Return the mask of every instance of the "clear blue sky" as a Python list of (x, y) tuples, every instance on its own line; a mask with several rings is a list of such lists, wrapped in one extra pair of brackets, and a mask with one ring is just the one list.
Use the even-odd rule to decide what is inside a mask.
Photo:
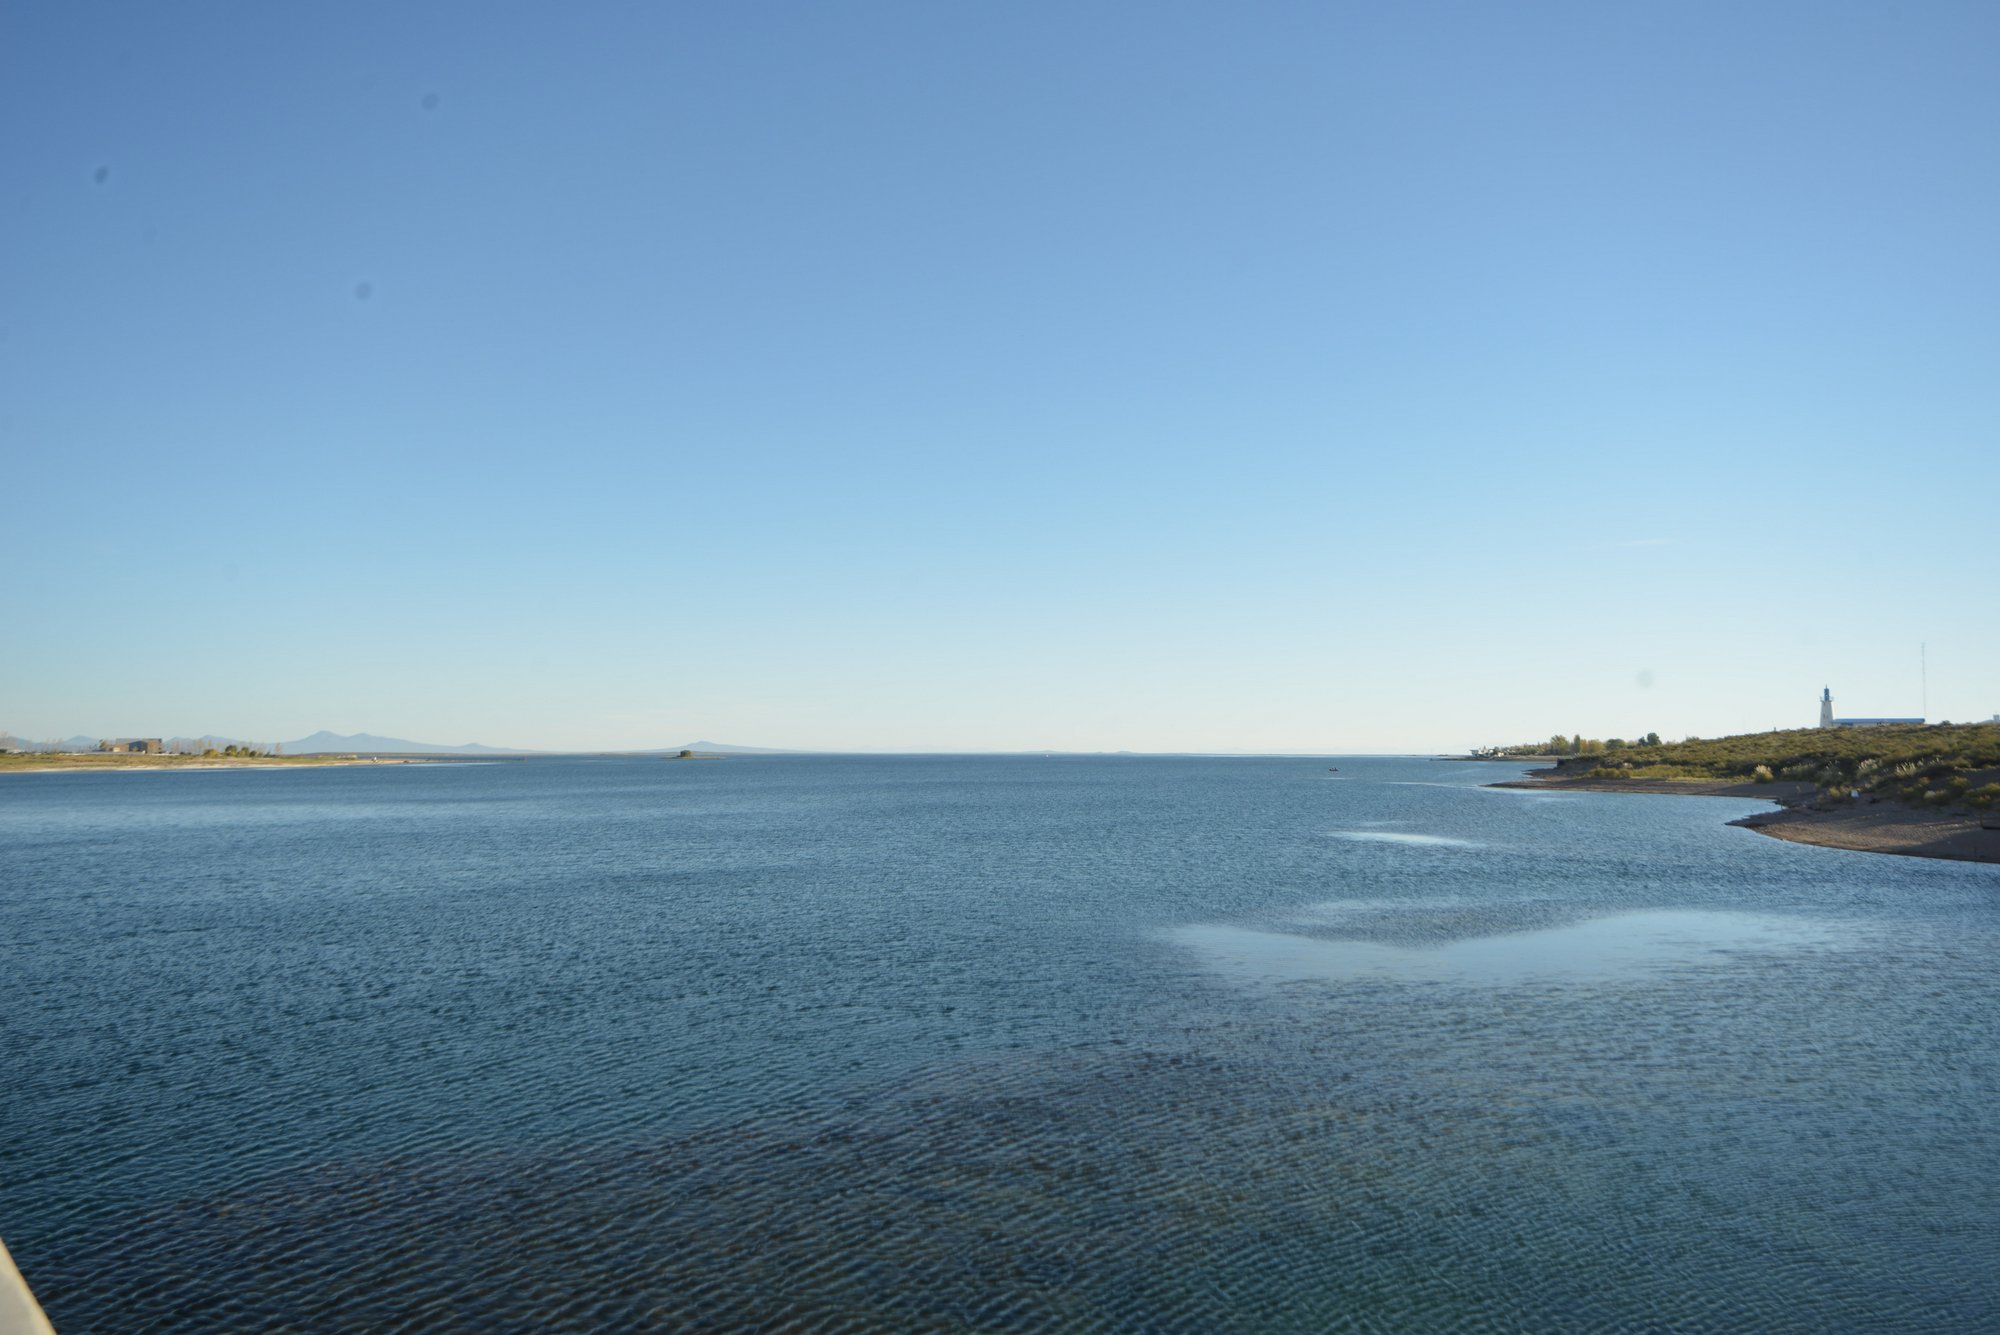
[(0, 726), (28, 735), (204, 733), (282, 740), (321, 728), (541, 747), (733, 743), (872, 749), (1420, 750), (1567, 732), (1682, 735), (1812, 723), (1823, 683), (1847, 712), (1918, 712), (1918, 644), (1928, 641), (1933, 719), (1999, 713), (2000, 8), (1990, 4), (1064, 4), (13, 5), (0, 20)]

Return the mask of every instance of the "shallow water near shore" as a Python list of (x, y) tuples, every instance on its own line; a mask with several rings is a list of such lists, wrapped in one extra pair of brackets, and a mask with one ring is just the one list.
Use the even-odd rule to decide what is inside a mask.
[(2000, 1222), (2000, 870), (1787, 845), (1724, 824), (1754, 801), (1482, 790), (1503, 767), (1412, 760), (1304, 759), (763, 757), (691, 765), (634, 759), (244, 773), (9, 776), (0, 792), (0, 1229), (59, 1330), (1107, 1329), (1113, 1331), (2000, 1328), (1991, 1241)]

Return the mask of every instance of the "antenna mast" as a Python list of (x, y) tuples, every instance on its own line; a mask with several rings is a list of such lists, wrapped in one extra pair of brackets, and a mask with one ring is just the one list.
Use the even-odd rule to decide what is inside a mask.
[(1920, 675), (1921, 679), (1920, 698), (1922, 705), (1921, 711), (1927, 722), (1928, 718), (1927, 691), (1927, 642), (1920, 642)]

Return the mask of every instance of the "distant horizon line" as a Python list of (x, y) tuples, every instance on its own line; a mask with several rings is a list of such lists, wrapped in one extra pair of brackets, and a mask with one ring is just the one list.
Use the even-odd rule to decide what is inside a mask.
[(0, 740), (23, 743), (36, 750), (55, 748), (90, 751), (99, 742), (160, 741), (164, 744), (238, 745), (283, 749), (290, 754), (345, 754), (458, 756), (462, 757), (563, 758), (673, 755), (685, 751), (742, 758), (761, 756), (1073, 756), (1304, 758), (1329, 757), (1427, 757), (1449, 754), (1434, 748), (1375, 750), (1302, 749), (1298, 750), (1173, 748), (971, 747), (845, 748), (765, 747), (699, 740), (675, 745), (647, 746), (518, 747), (471, 742), (449, 745), (367, 733), (339, 734), (324, 730), (289, 741), (268, 742), (213, 733), (148, 739), (142, 735), (75, 733), (67, 737), (38, 740), (0, 729)]

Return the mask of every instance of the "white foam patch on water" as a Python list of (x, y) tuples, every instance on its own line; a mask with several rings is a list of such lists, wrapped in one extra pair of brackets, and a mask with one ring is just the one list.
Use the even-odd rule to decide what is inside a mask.
[(1746, 954), (1768, 954), (1837, 945), (1849, 934), (1826, 925), (1772, 915), (1691, 911), (1647, 911), (1614, 915), (1555, 928), (1469, 938), (1431, 947), (1406, 947), (1359, 940), (1329, 939), (1216, 924), (1197, 924), (1170, 930), (1169, 937), (1216, 971), (1249, 982), (1273, 983), (1371, 981), (1457, 982), (1501, 986), (1532, 981), (1597, 981), (1633, 976), (1662, 968), (1721, 964)]
[(1377, 842), (1417, 846), (1434, 846), (1472, 848), (1483, 846), (1473, 841), (1448, 836), (1381, 830), (1344, 830), (1331, 832), (1332, 837), (1357, 842)]
[(1322, 922), (1364, 920), (1378, 920), (1384, 917), (1434, 916), (1439, 913), (1477, 907), (1490, 902), (1464, 896), (1441, 896), (1418, 900), (1386, 898), (1341, 898), (1306, 903), (1288, 911), (1287, 916), (1296, 921)]

